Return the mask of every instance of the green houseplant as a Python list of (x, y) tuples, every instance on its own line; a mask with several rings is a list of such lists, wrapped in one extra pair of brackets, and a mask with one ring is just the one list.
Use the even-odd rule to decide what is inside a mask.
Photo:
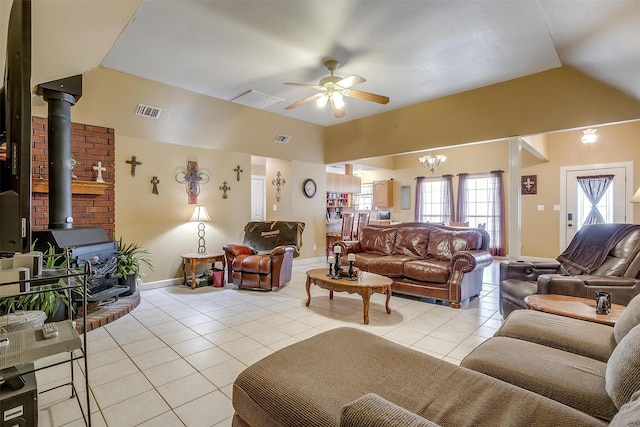
[(130, 292), (123, 294), (128, 296), (136, 291), (136, 282), (138, 277), (142, 277), (141, 266), (144, 265), (153, 271), (153, 266), (149, 251), (143, 248), (137, 243), (124, 244), (121, 236), (117, 243), (118, 258), (117, 259), (117, 270), (120, 283), (130, 288)]

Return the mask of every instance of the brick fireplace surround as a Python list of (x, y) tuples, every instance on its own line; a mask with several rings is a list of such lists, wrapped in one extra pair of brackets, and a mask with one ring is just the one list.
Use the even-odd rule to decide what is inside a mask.
[[(101, 173), (106, 184), (103, 194), (83, 194), (74, 190), (72, 197), (72, 214), (74, 219), (73, 228), (88, 227), (98, 227), (104, 229), (109, 239), (113, 239), (115, 231), (115, 197), (114, 193), (115, 173), (115, 136), (114, 129), (99, 126), (75, 123), (71, 123), (71, 148), (72, 156), (78, 163), (73, 170), (79, 181), (95, 181), (98, 173), (92, 169), (100, 161), (106, 170)], [(32, 117), (32, 183), (48, 179), (48, 118)], [(130, 297), (120, 297), (116, 302), (87, 310), (87, 330), (95, 329), (117, 319), (135, 308), (140, 303), (140, 294), (137, 292)], [(33, 191), (32, 196), (32, 230), (46, 230), (49, 224), (49, 196), (47, 192)], [(81, 332), (83, 327), (80, 316), (77, 317), (77, 328)]]

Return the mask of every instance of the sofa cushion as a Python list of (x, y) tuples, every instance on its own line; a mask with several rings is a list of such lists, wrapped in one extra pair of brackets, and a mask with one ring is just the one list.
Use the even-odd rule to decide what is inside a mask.
[(439, 260), (451, 260), (452, 256), (457, 252), (465, 250), (477, 249), (480, 241), (480, 236), (478, 232), (471, 230), (456, 230), (456, 231), (441, 229), (432, 229), (429, 238), (427, 252), (427, 256)]
[(603, 275), (620, 277), (624, 275), (634, 258), (634, 254), (638, 252), (640, 236), (640, 230), (637, 230), (630, 233), (619, 241), (610, 251), (605, 260), (598, 268), (594, 270), (591, 274), (596, 275)]
[(393, 254), (412, 256), (423, 258), (426, 256), (430, 230), (425, 227), (407, 227), (399, 227), (397, 234), (393, 250)]
[(619, 317), (614, 326), (614, 335), (616, 342), (620, 342), (631, 329), (640, 324), (640, 295), (636, 295), (628, 304)]
[(611, 420), (617, 412), (617, 408), (605, 389), (605, 379), (606, 363), (553, 348), (522, 340), (504, 337), (493, 337), (481, 344), (465, 357), (460, 365), (547, 397), (595, 417), (606, 421)]
[(607, 364), (606, 375), (606, 390), (614, 404), (619, 408), (630, 400), (632, 395), (640, 389), (640, 325), (635, 327), (630, 331), (626, 335), (618, 344), (614, 350)]
[(509, 314), (506, 320), (494, 335), (519, 339), (536, 343), (577, 354), (605, 362), (609, 359), (616, 345), (613, 327), (606, 325), (533, 310), (515, 310)]
[(386, 228), (364, 227), (362, 230), (362, 235), (360, 239), (360, 243), (362, 251), (389, 255), (392, 253), (397, 233), (397, 228)]
[(631, 400), (623, 405), (611, 421), (608, 427), (623, 427), (640, 426), (640, 391), (637, 391), (632, 395)]
[(410, 279), (421, 281), (425, 281), (444, 284), (449, 280), (450, 274), (450, 265), (449, 261), (444, 261), (429, 259), (408, 261), (404, 265), (404, 276)]
[(356, 400), (346, 405), (342, 408), (340, 422), (340, 427), (359, 427), (363, 426), (374, 427), (439, 427), (438, 425), (383, 398), (374, 393), (369, 393)]
[(417, 258), (403, 255), (389, 255), (387, 256), (383, 256), (370, 259), (367, 264), (367, 271), (373, 273), (391, 277), (403, 277), (404, 273), (404, 264), (409, 261)]

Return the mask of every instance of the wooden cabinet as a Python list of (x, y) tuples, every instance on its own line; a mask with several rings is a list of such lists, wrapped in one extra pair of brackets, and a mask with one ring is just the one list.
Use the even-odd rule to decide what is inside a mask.
[(361, 189), (361, 182), (360, 177), (351, 175), (336, 174), (330, 173), (326, 173), (326, 192), (349, 193), (360, 193)]
[(389, 180), (380, 180), (378, 181), (373, 181), (372, 185), (373, 199), (373, 206), (380, 208), (393, 207), (393, 181)]

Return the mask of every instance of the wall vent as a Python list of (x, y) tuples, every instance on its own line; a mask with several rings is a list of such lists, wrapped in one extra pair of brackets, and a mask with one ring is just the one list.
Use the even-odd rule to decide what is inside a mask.
[(157, 119), (159, 117), (162, 110), (159, 108), (149, 106), (141, 104), (139, 104), (136, 109), (135, 115), (140, 116)]
[(279, 134), (274, 140), (274, 142), (283, 144), (287, 144), (290, 141), (291, 137), (291, 136), (283, 134)]

